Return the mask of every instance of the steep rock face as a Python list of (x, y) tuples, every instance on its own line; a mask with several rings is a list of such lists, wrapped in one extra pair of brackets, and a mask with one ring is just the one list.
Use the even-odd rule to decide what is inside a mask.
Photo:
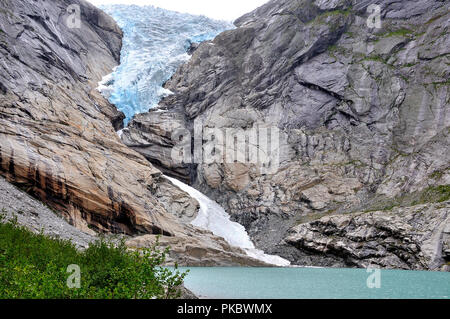
[(177, 163), (173, 161), (172, 153), (176, 142), (171, 138), (176, 131), (186, 127), (186, 123), (182, 114), (175, 112), (156, 112), (152, 110), (148, 113), (136, 114), (133, 118), (132, 124), (134, 129), (125, 129), (122, 134), (122, 140), (126, 145), (142, 154), (154, 165), (164, 172), (189, 184), (191, 176), (191, 165), (187, 165), (183, 163)]
[[(258, 263), (246, 257), (245, 253), (228, 245), (221, 239), (210, 234), (203, 236), (201, 231), (184, 223), (193, 219), (198, 211), (198, 203), (170, 182), (142, 156), (124, 145), (115, 132), (122, 126), (123, 116), (96, 91), (98, 81), (119, 63), (122, 33), (113, 19), (84, 0), (34, 1), (1, 1), (0, 19), (0, 174), (10, 182), (20, 187), (47, 204), (67, 219), (71, 224), (88, 233), (103, 232), (122, 233), (130, 236), (153, 234), (164, 235), (185, 244), (194, 241), (200, 247), (209, 247), (219, 241), (224, 255), (233, 256), (240, 261), (235, 264)], [(74, 18), (68, 8), (74, 5), (79, 5), (81, 22), (80, 28), (71, 28)], [(190, 252), (178, 249), (178, 253), (189, 256)], [(210, 253), (210, 261), (214, 259), (214, 253)]]
[[(120, 143), (110, 122), (116, 122), (121, 116), (108, 117), (114, 108), (95, 91), (96, 83), (117, 64), (120, 53), (122, 33), (111, 18), (84, 1), (60, 1), (53, 3), (46, 1), (9, 1), (2, 4), (1, 19), (1, 51), (2, 69), (0, 81), (5, 89), (0, 98), (0, 161), (1, 173), (10, 181), (20, 185), (64, 213), (73, 224), (86, 229), (88, 224), (102, 231), (118, 231), (127, 233), (142, 232), (171, 232), (164, 223), (164, 208), (151, 195), (146, 187), (153, 184), (159, 172), (150, 166), (139, 156), (130, 151)], [(69, 28), (67, 8), (73, 4), (81, 6), (81, 28)], [(145, 199), (147, 193), (148, 199), (147, 206), (132, 199), (139, 198)]]
[[(450, 181), (449, 97), (448, 91), (450, 39), (448, 35), (449, 19), (448, 4), (442, 1), (369, 1), (274, 0), (235, 21), (237, 29), (224, 32), (211, 41), (200, 44), (189, 62), (180, 68), (165, 87), (175, 93), (161, 101), (159, 108), (138, 116), (124, 132), (123, 141), (171, 174), (183, 178), (224, 206), (235, 220), (245, 225), (258, 247), (272, 253), (279, 253), (302, 265), (302, 258), (288, 254), (282, 242), (291, 227), (326, 215), (412, 205), (419, 197), (424, 203), (439, 200), (439, 192), (434, 186), (441, 185), (447, 192)], [(221, 160), (206, 163), (205, 159), (214, 155), (207, 153), (201, 162), (178, 161), (173, 158), (173, 145), (190, 145), (195, 136), (194, 125), (205, 130), (210, 128), (250, 130), (260, 127), (277, 127), (280, 131), (278, 154), (280, 163), (269, 172), (263, 170), (261, 164)], [(378, 4), (381, 8), (382, 28), (368, 28), (368, 4)], [(234, 148), (229, 143), (218, 141), (215, 145), (225, 144), (226, 151)], [(327, 264), (324, 256), (316, 264)], [(202, 138), (203, 147), (211, 141)]]

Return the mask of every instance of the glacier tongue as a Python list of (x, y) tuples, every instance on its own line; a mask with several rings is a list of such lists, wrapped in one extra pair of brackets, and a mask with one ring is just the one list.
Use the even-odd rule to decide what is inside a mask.
[(135, 114), (145, 112), (159, 103), (160, 99), (171, 93), (161, 87), (172, 76), (180, 65), (189, 59), (189, 55), (186, 53), (191, 43), (214, 39), (216, 35), (225, 30), (235, 28), (232, 24), (228, 22), (213, 20), (203, 16), (198, 16), (170, 11), (150, 6), (122, 5), (105, 5), (99, 7), (113, 17), (124, 32), (123, 45), (121, 55), (121, 63), (115, 72), (100, 83), (99, 89), (109, 100), (113, 104), (126, 115), (125, 126)]
[(196, 218), (191, 224), (200, 228), (208, 230), (217, 236), (224, 238), (230, 245), (241, 248), (246, 251), (247, 255), (251, 257), (276, 266), (289, 266), (290, 262), (278, 256), (270, 255), (265, 254), (263, 251), (256, 249), (245, 229), (242, 225), (231, 221), (230, 217), (222, 207), (197, 190), (173, 178), (165, 177), (168, 179), (175, 185), (187, 193), (198, 201), (200, 205), (200, 209)]

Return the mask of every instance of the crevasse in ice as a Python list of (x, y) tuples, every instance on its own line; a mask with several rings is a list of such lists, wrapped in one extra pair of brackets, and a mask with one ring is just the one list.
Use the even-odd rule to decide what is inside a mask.
[(126, 115), (125, 126), (129, 122), (134, 114), (145, 112), (157, 105), (161, 98), (172, 93), (161, 86), (175, 73), (178, 67), (189, 59), (189, 55), (186, 53), (191, 43), (201, 42), (212, 39), (222, 31), (233, 28), (232, 23), (213, 20), (206, 17), (180, 13), (150, 6), (122, 5), (105, 5), (100, 7), (115, 19), (124, 32), (123, 45), (120, 65), (112, 74), (105, 77), (99, 85), (99, 90)]

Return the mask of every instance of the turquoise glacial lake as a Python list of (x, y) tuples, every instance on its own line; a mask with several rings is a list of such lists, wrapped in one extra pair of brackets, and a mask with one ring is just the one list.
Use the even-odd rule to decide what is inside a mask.
[(201, 298), (220, 299), (398, 299), (450, 299), (450, 273), (413, 271), (381, 270), (377, 274), (368, 272), (364, 269), (297, 268), (276, 268), (210, 267), (200, 268), (194, 267), (192, 268), (180, 268), (181, 271), (191, 270), (185, 280), (185, 286)]

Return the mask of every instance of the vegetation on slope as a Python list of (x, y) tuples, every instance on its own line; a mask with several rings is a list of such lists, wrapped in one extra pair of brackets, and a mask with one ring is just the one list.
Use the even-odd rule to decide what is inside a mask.
[[(187, 274), (176, 271), (171, 271), (160, 266), (164, 263), (167, 251), (160, 251), (156, 245), (149, 249), (134, 252), (127, 250), (123, 241), (118, 244), (109, 243), (102, 239), (92, 245), (86, 250), (79, 252), (71, 242), (47, 237), (42, 234), (35, 234), (24, 227), (19, 226), (15, 220), (5, 221), (4, 214), (0, 214), (0, 298), (67, 299), (71, 298), (82, 299), (129, 299), (176, 298), (180, 296), (179, 287)], [(68, 272), (69, 265), (78, 265), (80, 269), (80, 275), (79, 288), (70, 288), (67, 282), (72, 282), (74, 272)]]

